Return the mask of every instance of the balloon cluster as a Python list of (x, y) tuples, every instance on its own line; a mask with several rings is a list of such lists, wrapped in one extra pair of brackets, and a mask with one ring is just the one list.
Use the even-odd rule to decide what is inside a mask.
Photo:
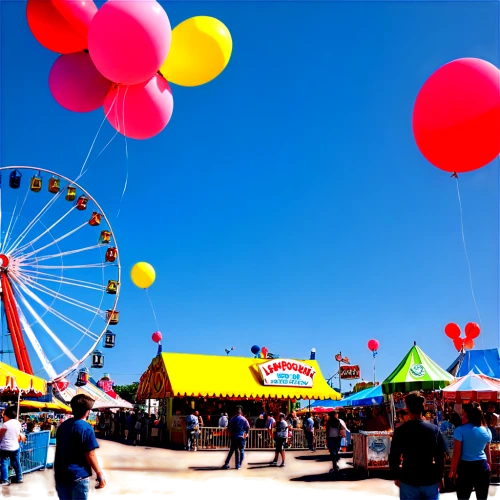
[(445, 171), (456, 173), (471, 171), (482, 167), (494, 160), (500, 153), (500, 71), (496, 66), (484, 60), (473, 58), (461, 58), (445, 64), (429, 77), (418, 94), (413, 111), (413, 130), (416, 143), (424, 157), (433, 165)]
[(446, 325), (444, 331), (447, 337), (453, 340), (454, 345), (457, 351), (468, 350), (472, 350), (475, 344), (473, 339), (477, 338), (480, 334), (480, 328), (478, 324), (470, 322), (466, 325), (465, 330), (465, 338), (461, 338), (461, 330), (459, 326), (454, 323), (450, 323)]
[(66, 109), (76, 112), (89, 112), (103, 106), (108, 120), (115, 129), (126, 137), (137, 139), (147, 139), (159, 133), (166, 127), (173, 113), (173, 96), (168, 81), (185, 86), (197, 86), (208, 82), (218, 76), (228, 64), (232, 50), (232, 39), (227, 27), (216, 18), (199, 16), (187, 19), (172, 31), (167, 13), (156, 0), (108, 0), (99, 10), (92, 0), (27, 0), (27, 20), (32, 33), (41, 45), (62, 55), (53, 63), (49, 78), (49, 87), (56, 101)]
[(268, 355), (268, 350), (266, 347), (262, 347), (262, 348), (256, 345), (251, 346), (251, 351), (255, 356), (256, 358), (260, 358), (267, 359)]

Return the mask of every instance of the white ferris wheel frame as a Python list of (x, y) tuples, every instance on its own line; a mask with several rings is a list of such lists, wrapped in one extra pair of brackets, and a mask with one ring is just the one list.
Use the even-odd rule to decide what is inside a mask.
[[(117, 269), (118, 274), (117, 279), (118, 284), (114, 302), (111, 310), (115, 311), (117, 306), (121, 288), (121, 274), (120, 253), (116, 237), (111, 224), (104, 211), (91, 194), (75, 181), (59, 173), (47, 169), (30, 166), (0, 166), (0, 176), (3, 172), (16, 170), (23, 171), (33, 171), (43, 173), (60, 178), (67, 182), (69, 186), (75, 187), (81, 191), (88, 199), (94, 203), (102, 217), (105, 221), (111, 233), (113, 240), (113, 245), (117, 250), (117, 256), (114, 265)], [(56, 382), (62, 379), (69, 374), (77, 369), (92, 353), (101, 341), (103, 336), (110, 326), (111, 316), (107, 318), (101, 333), (97, 337), (92, 346), (82, 359), (76, 361), (68, 368), (51, 380), (49, 382)], [(24, 331), (29, 336), (25, 329), (26, 321), (24, 314), (21, 309), (22, 314), (21, 319), (21, 323)], [(1, 222), (2, 209), (1, 202), (1, 195), (0, 197), (0, 224)], [(70, 359), (72, 358), (66, 355)]]

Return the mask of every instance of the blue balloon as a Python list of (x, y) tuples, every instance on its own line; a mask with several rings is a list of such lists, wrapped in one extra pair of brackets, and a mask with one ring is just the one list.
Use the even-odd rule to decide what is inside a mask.
[(261, 348), (259, 346), (255, 345), (254, 344), (251, 348), (251, 352), (255, 355), (257, 355), (261, 350)]

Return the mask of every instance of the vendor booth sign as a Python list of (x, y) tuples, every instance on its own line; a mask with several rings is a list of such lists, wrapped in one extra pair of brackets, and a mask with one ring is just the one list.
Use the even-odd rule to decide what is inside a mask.
[(267, 386), (291, 386), (312, 387), (314, 378), (316, 371), (311, 367), (299, 361), (287, 359), (279, 359), (263, 363), (258, 365), (263, 379), (263, 384)]
[(386, 467), (388, 464), (390, 449), (391, 440), (389, 436), (367, 436), (367, 459), (369, 467)]
[(355, 380), (360, 378), (360, 369), (359, 365), (354, 365), (352, 366), (340, 366), (340, 378), (343, 379), (351, 379)]

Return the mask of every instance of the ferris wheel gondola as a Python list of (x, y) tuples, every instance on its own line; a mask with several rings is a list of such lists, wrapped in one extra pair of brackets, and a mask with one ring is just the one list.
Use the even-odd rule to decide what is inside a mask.
[(12, 167), (0, 167), (0, 182), (3, 175), (8, 174), (8, 187), (0, 184), (0, 274), (2, 321), (2, 353), (13, 352), (18, 369), (56, 382), (75, 370), (93, 353), (105, 334), (104, 347), (114, 347), (115, 335), (108, 327), (119, 323), (118, 301), (120, 288), (120, 265), (118, 249), (111, 225), (103, 210), (91, 195), (76, 182), (52, 171), (25, 166)]

